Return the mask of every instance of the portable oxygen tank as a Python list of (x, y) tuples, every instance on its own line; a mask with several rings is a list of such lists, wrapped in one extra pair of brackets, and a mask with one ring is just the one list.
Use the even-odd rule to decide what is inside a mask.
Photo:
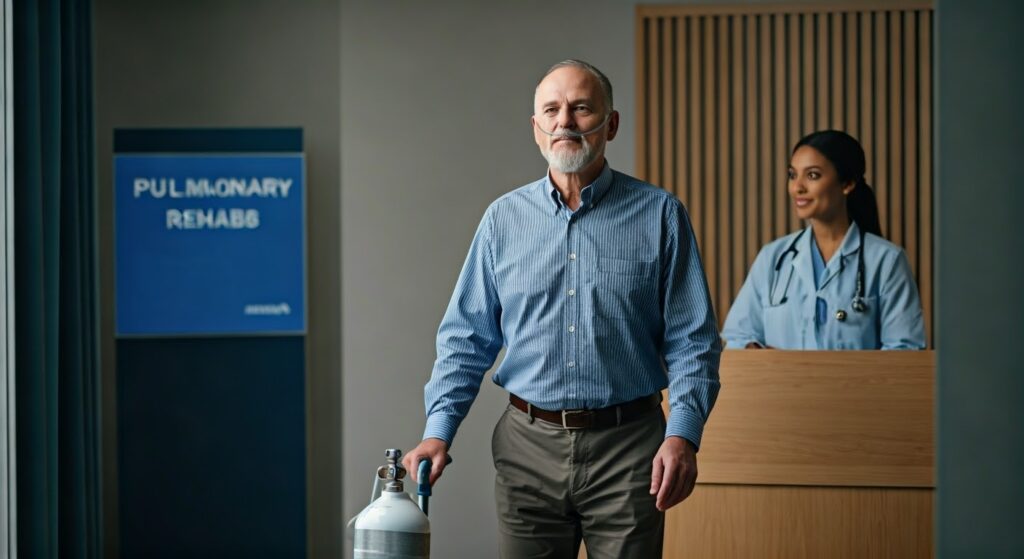
[(407, 472), (399, 463), (402, 452), (397, 449), (388, 449), (386, 453), (387, 463), (379, 468), (374, 483), (370, 504), (348, 524), (354, 528), (354, 559), (428, 559), (430, 547), (430, 527), (427, 515), (430, 492), (429, 475), (431, 464), (426, 459), (420, 462), (417, 473), (419, 480), (419, 506), (405, 493), (402, 480)]

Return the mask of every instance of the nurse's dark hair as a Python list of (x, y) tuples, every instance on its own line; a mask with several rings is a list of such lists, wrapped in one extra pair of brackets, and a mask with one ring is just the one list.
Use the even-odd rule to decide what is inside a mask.
[(830, 161), (836, 170), (840, 181), (844, 185), (851, 181), (855, 182), (855, 187), (847, 197), (846, 204), (849, 217), (862, 231), (882, 236), (878, 209), (874, 192), (865, 180), (866, 160), (864, 150), (858, 141), (847, 133), (837, 130), (824, 130), (811, 133), (800, 140), (793, 149), (794, 154), (800, 147), (807, 146), (812, 147)]

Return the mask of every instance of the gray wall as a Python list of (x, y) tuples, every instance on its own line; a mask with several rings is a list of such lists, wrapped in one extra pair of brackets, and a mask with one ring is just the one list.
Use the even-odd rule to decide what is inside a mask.
[(308, 546), (312, 556), (338, 556), (341, 536), (340, 312), (339, 161), (339, 7), (336, 1), (243, 0), (151, 2), (127, 0), (95, 0), (95, 75), (97, 150), (100, 220), (104, 419), (105, 540), (108, 557), (117, 554), (116, 423), (112, 301), (112, 129), (119, 127), (158, 127), (303, 126), (305, 133), (308, 184), (309, 330), (307, 346)]
[(1024, 308), (1021, 258), (1024, 254), (1020, 216), (1024, 208), (1024, 183), (1021, 179), (1021, 151), (1024, 146), (1024, 34), (1024, 4), (1013, 0), (994, 1), (938, 0), (937, 41), (937, 291), (936, 340), (938, 360), (937, 420), (938, 424), (938, 489), (936, 533), (938, 557), (1024, 557), (1024, 476), (1024, 369), (1019, 351), (1024, 333), (1020, 315)]
[[(367, 503), (373, 474), (389, 445), (408, 450), (420, 441), (424, 420), (422, 389), (435, 357), (434, 338), (476, 226), (486, 206), (504, 192), (543, 176), (547, 166), (533, 143), (529, 119), (535, 82), (550, 64), (570, 56), (590, 60), (610, 76), (623, 125), (607, 156), (613, 166), (630, 173), (633, 165), (633, 6), (629, 2), (576, 0), (556, 2), (534, 0), (519, 2), (342, 2), (342, 223), (344, 348), (344, 496), (346, 517), (355, 514)], [(439, 557), (493, 557), (497, 554), (490, 438), (492, 427), (506, 404), (506, 394), (492, 384), (489, 375), (451, 450), (455, 461), (436, 487), (431, 507), (434, 554)]]

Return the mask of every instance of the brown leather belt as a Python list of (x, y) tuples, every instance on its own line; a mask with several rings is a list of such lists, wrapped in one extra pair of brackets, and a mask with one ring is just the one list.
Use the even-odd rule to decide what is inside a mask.
[(536, 407), (515, 395), (510, 393), (510, 403), (516, 408), (534, 418), (558, 425), (566, 429), (575, 429), (596, 428), (621, 425), (659, 406), (662, 400), (661, 392), (657, 392), (651, 395), (617, 405), (599, 409), (591, 410), (578, 409), (574, 410), (548, 411)]

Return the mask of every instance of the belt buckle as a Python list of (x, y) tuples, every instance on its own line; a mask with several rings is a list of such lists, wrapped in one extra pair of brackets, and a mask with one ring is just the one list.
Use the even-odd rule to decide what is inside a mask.
[(591, 410), (562, 410), (561, 413), (562, 423), (562, 427), (567, 430), (572, 430), (581, 429), (585, 427), (579, 426), (571, 426), (567, 425), (567, 417), (570, 415), (585, 415), (591, 413)]

